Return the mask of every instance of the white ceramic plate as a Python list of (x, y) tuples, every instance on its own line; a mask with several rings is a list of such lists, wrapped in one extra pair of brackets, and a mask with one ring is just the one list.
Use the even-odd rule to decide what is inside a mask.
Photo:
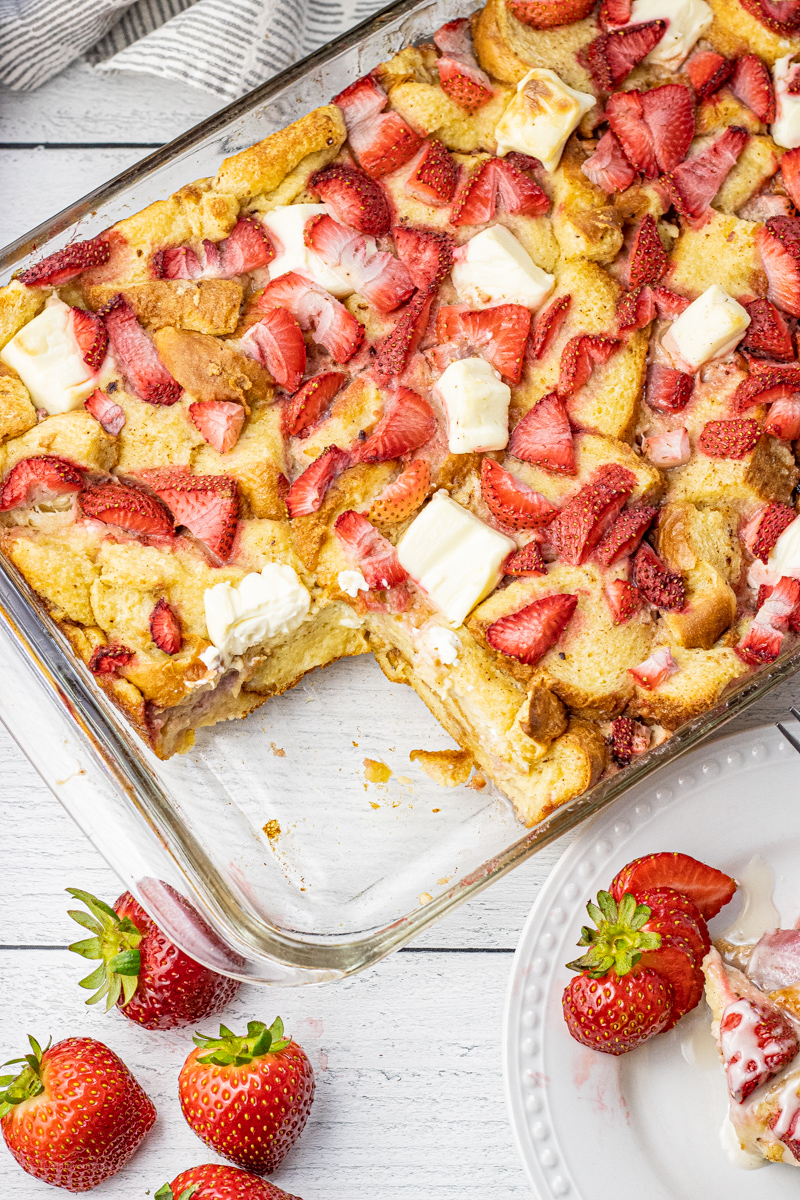
[[(727, 1093), (711, 1035), (705, 1000), (672, 1031), (619, 1058), (586, 1049), (570, 1038), (561, 1011), (561, 995), (572, 973), (563, 965), (574, 958), (586, 904), (630, 859), (654, 851), (683, 851), (738, 877), (756, 853), (772, 867), (775, 877), (774, 899), (784, 925), (793, 925), (800, 914), (800, 758), (772, 726), (721, 739), (690, 754), (588, 824), (554, 869), (527, 919), (514, 960), (508, 989), (503, 1034), (504, 1070), (507, 1100), (515, 1141), (535, 1192), (543, 1200), (563, 1196), (584, 1200), (798, 1200), (800, 1171), (779, 1164), (748, 1172), (732, 1166), (720, 1144), (718, 1133), (727, 1109)], [(738, 896), (710, 925), (712, 937), (731, 922), (741, 905)]]

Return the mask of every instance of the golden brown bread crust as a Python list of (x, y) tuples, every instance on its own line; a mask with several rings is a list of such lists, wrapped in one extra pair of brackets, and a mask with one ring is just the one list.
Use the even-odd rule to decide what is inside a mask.
[(218, 192), (231, 194), (241, 200), (274, 191), (291, 172), (309, 155), (318, 154), (335, 157), (345, 140), (346, 131), (341, 111), (336, 105), (328, 105), (314, 110), (289, 126), (276, 132), (255, 145), (247, 148), (223, 161), (214, 180), (214, 187)]
[(26, 324), (43, 308), (49, 293), (45, 288), (28, 287), (15, 280), (0, 290), (0, 349)]
[(777, 59), (789, 53), (796, 53), (800, 48), (800, 37), (788, 37), (774, 33), (749, 14), (737, 0), (708, 0), (716, 18), (704, 36), (716, 51), (728, 57), (737, 57), (749, 53), (755, 53), (772, 66)]
[(488, 0), (473, 27), (474, 44), (478, 60), (485, 71), (499, 80), (517, 84), (533, 66), (553, 69), (570, 86), (584, 92), (593, 92), (590, 74), (577, 60), (577, 52), (597, 36), (598, 30), (594, 17), (548, 30), (534, 30), (518, 21), (509, 11), (504, 0)]
[(269, 373), (260, 363), (239, 353), (226, 343), (213, 336), (167, 326), (156, 332), (154, 339), (161, 361), (178, 383), (197, 400), (206, 401), (214, 400), (233, 401), (248, 404), (255, 400), (270, 401), (273, 396), (273, 382)]
[(37, 422), (36, 411), (27, 389), (17, 377), (0, 372), (0, 442), (21, 435), (33, 427)]
[(466, 782), (472, 769), (472, 756), (468, 751), (458, 750), (448, 750), (430, 751), (421, 749), (411, 751), (409, 757), (411, 762), (417, 763), (426, 775), (442, 787), (454, 787)]
[(121, 294), (131, 307), (140, 322), (153, 332), (171, 326), (202, 333), (219, 335), (232, 334), (237, 329), (242, 301), (242, 286), (233, 280), (210, 279), (197, 282), (186, 280), (151, 280), (126, 286), (121, 289), (114, 284), (101, 284), (86, 286), (83, 290), (88, 307), (96, 311), (113, 299), (115, 295)]
[(674, 645), (669, 648), (680, 670), (656, 688), (651, 690), (637, 686), (628, 710), (631, 715), (654, 721), (671, 730), (712, 707), (731, 683), (750, 670), (733, 649), (726, 647), (706, 649), (688, 649)]

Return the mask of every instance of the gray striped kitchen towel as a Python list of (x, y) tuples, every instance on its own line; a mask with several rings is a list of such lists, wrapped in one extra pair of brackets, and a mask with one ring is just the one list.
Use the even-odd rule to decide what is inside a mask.
[(235, 99), (386, 5), (387, 0), (137, 0), (0, 0), (0, 82), (15, 90), (33, 90), (82, 54), (100, 71), (136, 71), (173, 79), (217, 94), (228, 100)]

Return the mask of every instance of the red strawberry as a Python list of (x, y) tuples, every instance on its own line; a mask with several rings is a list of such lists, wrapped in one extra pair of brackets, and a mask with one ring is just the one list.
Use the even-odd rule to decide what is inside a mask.
[(279, 1017), (269, 1029), (261, 1021), (249, 1021), (247, 1036), (237, 1036), (221, 1025), (218, 1039), (195, 1033), (196, 1048), (188, 1057), (179, 1075), (179, 1096), (184, 1117), (200, 1139), (219, 1154), (246, 1169), (263, 1175), (275, 1171), (302, 1133), (314, 1099), (315, 1085), (313, 1070), (307, 1056), (298, 1044), (286, 1037)]
[(538, 360), (544, 357), (558, 336), (565, 320), (571, 304), (571, 296), (567, 294), (559, 297), (540, 313), (531, 332), (528, 348), (528, 352), (531, 358)]
[(762, 434), (762, 429), (755, 419), (735, 418), (730, 420), (709, 421), (704, 426), (697, 441), (697, 446), (700, 451), (710, 457), (721, 458), (742, 459), (754, 449)]
[(720, 1046), (730, 1094), (736, 1103), (743, 1103), (752, 1092), (772, 1078), (799, 1053), (800, 1043), (795, 1027), (784, 1013), (776, 1006), (742, 997), (727, 1005), (720, 1020), (719, 1029)]
[(301, 328), (294, 316), (286, 308), (271, 308), (255, 324), (251, 325), (241, 339), (242, 350), (266, 366), (277, 383), (292, 393), (299, 387), (306, 367), (306, 347)]
[(604, 30), (617, 26), (625, 25), (631, 20), (632, 0), (603, 0), (598, 17), (599, 23)]
[(13, 1157), (26, 1173), (46, 1183), (73, 1192), (88, 1191), (115, 1175), (131, 1158), (155, 1122), (157, 1110), (121, 1059), (102, 1043), (90, 1038), (70, 1038), (43, 1049), (33, 1037), (28, 1037), (32, 1053), (14, 1061), (25, 1064), (16, 1078), (4, 1077), (5, 1090), (0, 1093), (0, 1111), (3, 1136)]
[(430, 489), (431, 471), (428, 461), (420, 458), (412, 461), (402, 470), (400, 474), (381, 494), (373, 503), (369, 511), (369, 519), (371, 523), (379, 525), (395, 525), (407, 520), (423, 503)]
[(429, 138), (423, 145), (421, 150), (411, 164), (411, 168), (405, 184), (405, 190), (418, 201), (438, 207), (449, 204), (453, 199), (458, 179), (458, 167), (450, 154), (441, 141), (435, 138)]
[(624, 623), (639, 612), (643, 605), (643, 598), (638, 588), (623, 580), (610, 581), (606, 588), (606, 596), (615, 624)]
[(429, 441), (436, 431), (436, 420), (434, 412), (426, 400), (415, 391), (407, 387), (399, 386), (389, 395), (381, 418), (371, 434), (354, 449), (354, 455), (360, 462), (373, 463), (385, 462), (419, 448)]
[(270, 239), (259, 222), (250, 217), (241, 217), (225, 240), (219, 243), (218, 250), (221, 261), (219, 270), (221, 277), (226, 278), (246, 273), (267, 265), (275, 256), (275, 251)]
[(622, 28), (603, 33), (587, 46), (583, 56), (597, 88), (606, 92), (612, 92), (661, 40), (667, 27), (667, 21), (654, 20), (648, 22), (632, 24)]
[(525, 349), (531, 324), (531, 314), (527, 308), (516, 304), (503, 304), (481, 310), (470, 310), (457, 306), (443, 306), (438, 310), (436, 320), (436, 332), (439, 342), (464, 341), (470, 346), (478, 348), (485, 359), (511, 383), (518, 383), (521, 377)]
[(178, 279), (198, 279), (204, 274), (204, 268), (196, 252), (188, 246), (174, 246), (165, 248), (156, 252), (151, 259), (151, 272), (154, 278), (171, 280)]
[(582, 163), (581, 169), (590, 181), (607, 193), (612, 194), (626, 190), (633, 182), (637, 173), (626, 156), (618, 137), (609, 129), (601, 137), (593, 154)]
[(405, 581), (408, 576), (398, 559), (394, 548), (363, 515), (353, 510), (347, 510), (336, 519), (335, 528), (337, 536), (345, 551), (359, 567), (370, 589), (387, 590)]
[(245, 411), (242, 405), (234, 402), (218, 401), (203, 401), (192, 403), (188, 410), (192, 421), (207, 442), (220, 454), (228, 453), (236, 443), (244, 424)]
[(236, 531), (239, 508), (238, 486), (234, 477), (223, 475), (197, 476), (181, 469), (166, 469), (139, 473), (168, 506), (177, 524), (185, 527), (222, 561), (227, 561), (231, 552)]
[(434, 33), (433, 38), (438, 49), (442, 52), (437, 64), (442, 89), (458, 104), (471, 113), (486, 104), (494, 94), (489, 77), (480, 68), (474, 53), (468, 18), (462, 18), (447, 23)]
[(72, 308), (71, 312), (73, 332), (86, 365), (94, 372), (99, 371), (107, 352), (108, 336), (102, 319), (97, 315), (78, 308)]
[(59, 286), (78, 276), (84, 269), (105, 264), (110, 258), (111, 248), (109, 242), (101, 236), (84, 242), (72, 243), (19, 273), (17, 277), (20, 282), (29, 286)]
[(681, 427), (663, 433), (643, 438), (643, 452), (653, 464), (663, 469), (669, 469), (687, 464), (691, 456), (691, 450), (687, 428)]
[(792, 396), (781, 398), (775, 401), (770, 407), (764, 428), (764, 432), (780, 439), (792, 441), (800, 437), (800, 396), (793, 394)]
[(362, 233), (377, 237), (388, 233), (391, 226), (391, 212), (387, 196), (382, 186), (359, 168), (341, 163), (334, 163), (315, 173), (309, 181), (309, 186), (317, 192), (323, 202), (332, 209), (337, 219)]
[(439, 231), (412, 228), (400, 225), (393, 230), (395, 244), (399, 258), (403, 262), (410, 274), (415, 287), (426, 293), (437, 286), (450, 271), (455, 244), (452, 235)]
[(777, 307), (793, 316), (800, 317), (800, 218), (775, 217), (767, 220), (764, 226), (756, 229), (755, 239), (768, 280), (768, 297)]
[(750, 136), (746, 129), (736, 126), (729, 126), (722, 135), (702, 151), (683, 162), (664, 176), (662, 182), (680, 216), (690, 219), (699, 219), (707, 210), (742, 151)]
[(327, 265), (348, 278), (351, 286), (382, 312), (392, 311), (411, 296), (414, 288), (410, 275), (402, 262), (387, 251), (375, 251), (364, 236), (340, 224), (327, 215), (317, 215), (306, 223), (304, 238), (306, 245), (311, 246)]
[(152, 536), (172, 537), (174, 533), (172, 516), (164, 504), (153, 496), (137, 488), (117, 483), (103, 483), (88, 487), (79, 497), (79, 508), (85, 517), (118, 527), (128, 532)]
[(776, 114), (775, 96), (770, 72), (766, 64), (756, 55), (751, 53), (737, 59), (730, 83), (731, 90), (738, 99), (755, 113), (759, 120), (766, 124), (774, 122)]
[(520, 481), (490, 458), (483, 458), (481, 470), (481, 488), (484, 501), (496, 520), (508, 528), (516, 530), (537, 528), (550, 522), (558, 511), (546, 498)]
[(654, 363), (648, 368), (645, 389), (645, 399), (648, 406), (657, 411), (666, 412), (673, 412), (682, 410), (690, 400), (694, 385), (694, 377), (690, 375), (659, 364)]
[(655, 300), (658, 316), (663, 319), (673, 319), (680, 315), (690, 305), (690, 300), (686, 297), (682, 296), (663, 286), (653, 286), (651, 290)]
[(796, 0), (742, 0), (742, 6), (763, 25), (774, 33), (792, 36), (800, 29), (800, 3)]
[(659, 171), (671, 172), (684, 160), (695, 133), (694, 105), (691, 90), (683, 84), (668, 84), (641, 94), (642, 115), (652, 137), (655, 156)]
[(750, 553), (756, 558), (765, 563), (783, 531), (796, 519), (797, 514), (791, 506), (777, 503), (768, 503), (761, 508), (754, 518), (750, 520), (741, 532), (741, 537)]
[(491, 158), (483, 162), (460, 186), (453, 202), (450, 218), (451, 225), (458, 226), (485, 224), (493, 219), (498, 209), (507, 213), (540, 216), (549, 211), (550, 201), (545, 192), (523, 171), (505, 159)]
[(583, 334), (572, 338), (565, 344), (561, 357), (558, 390), (559, 396), (568, 397), (580, 389), (589, 379), (595, 366), (605, 364), (621, 343), (618, 339), (602, 335), (589, 335)]
[(580, 565), (586, 560), (618, 516), (635, 484), (635, 478), (629, 470), (615, 465), (606, 465), (598, 470), (590, 481), (575, 494), (560, 511), (549, 527), (549, 539), (561, 560), (572, 565)]
[(166, 600), (162, 598), (155, 605), (150, 617), (150, 628), (152, 638), (158, 648), (169, 655), (173, 655), (179, 652), (182, 646), (182, 636), (179, 620)]
[[(275, 308), (288, 309), (303, 331), (311, 331), (314, 340), (324, 346), (336, 363), (346, 363), (363, 344), (364, 328), (337, 299), (295, 271), (278, 277), (267, 285), (257, 303), (258, 308), (265, 311)], [(299, 383), (287, 389), (294, 392), (299, 384)], [(243, 340), (251, 334), (250, 329)]]
[(83, 470), (68, 460), (56, 456), (42, 455), (20, 460), (7, 475), (0, 492), (0, 511), (5, 511), (26, 504), (36, 504), (49, 501), (56, 496), (79, 492), (83, 486)]
[(540, 546), (536, 540), (532, 540), (519, 549), (509, 554), (502, 567), (503, 574), (518, 577), (525, 577), (535, 575), (546, 574), (546, 566)]
[(638, 858), (627, 864), (615, 877), (610, 888), (611, 894), (619, 900), (626, 891), (638, 896), (644, 890), (670, 888), (689, 898), (705, 920), (710, 920), (732, 899), (737, 886), (735, 880), (721, 872), (683, 853), (660, 852)]
[(417, 152), (422, 140), (395, 111), (383, 112), (389, 99), (372, 75), (366, 75), (350, 85), (332, 100), (342, 110), (350, 145), (360, 165), (371, 178), (377, 179), (399, 168)]
[(659, 933), (667, 921), (674, 932), (689, 942), (695, 962), (699, 966), (712, 945), (706, 922), (693, 902), (687, 897), (672, 888), (639, 890), (635, 895), (637, 902), (650, 908), (651, 914), (645, 928)]
[(634, 1049), (665, 1028), (672, 1011), (673, 995), (670, 983), (654, 971), (636, 968), (619, 977), (612, 969), (598, 979), (585, 972), (573, 978), (563, 993), (562, 1004), (565, 1019), (571, 1036), (577, 1041), (593, 1050), (619, 1055)]
[(571, 620), (578, 602), (577, 596), (564, 593), (555, 593), (534, 601), (518, 611), (502, 618), (490, 625), (486, 631), (486, 639), (493, 648), (532, 667), (557, 643)]
[(106, 645), (97, 647), (93, 652), (87, 665), (90, 671), (97, 676), (117, 676), (134, 658), (134, 652), (122, 645)]
[(103, 321), (113, 351), (135, 393), (144, 401), (157, 405), (171, 406), (180, 398), (182, 389), (161, 363), (154, 345), (138, 321), (131, 307), (120, 293), (98, 313)]
[(664, 928), (654, 929), (661, 937), (661, 946), (658, 950), (645, 951), (639, 960), (641, 968), (654, 970), (669, 981), (673, 989), (673, 1010), (665, 1029), (669, 1030), (687, 1013), (697, 1007), (703, 995), (704, 977), (693, 954), (691, 943), (679, 933), (670, 931), (676, 927), (671, 921), (668, 930)]
[(636, 550), (645, 532), (657, 514), (657, 508), (644, 505), (623, 510), (598, 543), (596, 554), (597, 561), (607, 568)]
[(794, 359), (794, 347), (791, 333), (785, 319), (776, 307), (767, 298), (759, 298), (745, 305), (751, 321), (739, 348), (763, 358), (788, 362)]
[(726, 83), (734, 69), (735, 63), (712, 50), (696, 52), (689, 60), (685, 68), (693, 87), (697, 101), (701, 102), (715, 93)]
[(106, 432), (114, 436), (118, 435), (126, 421), (125, 413), (121, 406), (113, 401), (106, 393), (99, 389), (96, 389), (84, 403), (84, 407), (101, 425)]
[(284, 427), (287, 435), (305, 437), (313, 424), (322, 416), (333, 398), (341, 389), (347, 381), (347, 376), (342, 372), (328, 371), (309, 379), (291, 398), (284, 412)]
[(204, 1164), (183, 1172), (174, 1179), (171, 1184), (166, 1184), (155, 1193), (154, 1200), (209, 1200), (299, 1200), (274, 1184), (238, 1168), (217, 1164)]
[(631, 247), (628, 268), (628, 287), (637, 288), (643, 285), (658, 283), (666, 270), (668, 259), (659, 235), (655, 220), (651, 215), (647, 213), (636, 229)]
[[(612, 757), (619, 766), (627, 766), (635, 755), (645, 752), (649, 747), (650, 732), (647, 726), (641, 724), (626, 716), (618, 716), (612, 723), (609, 741)], [(647, 904), (651, 909), (651, 916), (654, 910), (647, 899), (640, 899), (636, 896), (638, 903)]]
[(515, 427), (508, 446), (509, 453), (518, 458), (539, 465), (552, 472), (575, 475), (575, 466), (573, 438), (564, 402), (556, 392), (551, 392), (540, 400)]
[(285, 499), (288, 512), (290, 518), (305, 516), (317, 511), (321, 506), (328, 488), (335, 478), (352, 464), (352, 458), (348, 452), (334, 445), (326, 448), (314, 462), (294, 481)]
[(781, 174), (785, 188), (795, 208), (800, 208), (800, 147), (784, 152), (780, 166)]
[(633, 581), (647, 599), (655, 606), (668, 611), (679, 611), (684, 608), (686, 600), (684, 582), (680, 573), (670, 571), (647, 543), (643, 543), (638, 549), (633, 562)]
[(384, 386), (399, 379), (405, 370), (411, 357), (427, 329), (434, 291), (418, 291), (402, 311), (394, 329), (377, 342), (374, 347), (376, 357), (373, 367), (373, 372), (378, 383)]
[(658, 173), (658, 167), (652, 133), (645, 120), (642, 104), (642, 94), (634, 90), (623, 92), (616, 92), (609, 97), (605, 112), (611, 131), (620, 143), (627, 159), (635, 170), (640, 172), (647, 178), (654, 179)]
[(628, 672), (636, 681), (641, 686), (651, 690), (656, 688), (668, 678), (675, 674), (679, 669), (668, 647), (662, 647), (651, 654), (649, 658), (633, 668), (629, 668)]
[(651, 286), (644, 286), (622, 294), (619, 300), (617, 309), (618, 331), (622, 333), (643, 328), (656, 318), (656, 305)]
[(595, 5), (587, 0), (509, 0), (508, 7), (510, 11), (517, 20), (536, 29), (547, 29), (571, 24), (588, 16)]
[(770, 404), (777, 400), (790, 397), (800, 391), (800, 371), (793, 363), (786, 366), (770, 363), (766, 370), (753, 372), (738, 385), (731, 397), (731, 408), (734, 412), (741, 413), (757, 405)]

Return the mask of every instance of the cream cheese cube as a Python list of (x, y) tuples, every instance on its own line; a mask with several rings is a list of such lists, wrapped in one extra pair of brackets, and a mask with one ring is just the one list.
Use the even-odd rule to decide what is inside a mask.
[(500, 579), (502, 562), (517, 547), (512, 540), (492, 529), (441, 490), (412, 522), (397, 546), (398, 559), (414, 581), (453, 625), (460, 626), (471, 610), (494, 589)]
[(706, 0), (633, 0), (629, 25), (661, 19), (668, 21), (667, 27), (661, 39), (644, 60), (645, 63), (661, 65), (668, 68), (676, 68), (683, 62), (699, 39), (713, 23), (713, 12)]
[(247, 573), (237, 586), (226, 581), (204, 590), (204, 607), (209, 638), (225, 660), (241, 655), (250, 647), (296, 630), (310, 610), (311, 596), (292, 567), (284, 564), (267, 562), (260, 572)]
[(718, 285), (712, 285), (675, 320), (661, 344), (668, 354), (675, 352), (694, 371), (712, 358), (722, 357), (733, 351), (750, 324), (750, 317), (744, 308)]
[(484, 308), (501, 303), (515, 303), (536, 311), (554, 289), (555, 277), (537, 266), (516, 237), (505, 226), (495, 225), (474, 236), (457, 251), (451, 271), (451, 279), (460, 299), (474, 308)]
[(778, 579), (783, 576), (790, 575), (797, 577), (800, 572), (800, 517), (798, 517), (782, 532), (769, 555), (767, 565), (770, 572)]
[(779, 146), (788, 149), (800, 147), (800, 94), (790, 94), (787, 89), (790, 81), (795, 74), (795, 55), (790, 53), (776, 61), (773, 69), (776, 103), (776, 118), (771, 127), (771, 133), (774, 140)]
[(86, 363), (73, 331), (70, 307), (53, 294), (48, 300), (42, 312), (24, 326), (0, 351), (0, 360), (17, 372), (28, 390), (35, 407), (45, 409), (49, 415), (64, 413), (79, 408), (98, 385), (99, 377)]
[(514, 151), (537, 158), (549, 173), (554, 171), (558, 165), (566, 142), (583, 117), (596, 103), (595, 96), (572, 89), (552, 70), (544, 68), (532, 68), (517, 85), (517, 94), (513, 97), (495, 128), (498, 157)]
[(512, 392), (491, 365), (482, 358), (476, 357), (454, 361), (446, 369), (438, 381), (437, 388), (448, 418), (448, 443), (450, 451), (455, 454), (504, 449), (508, 441), (508, 411)]
[(310, 278), (328, 292), (338, 298), (349, 296), (355, 290), (350, 282), (327, 265), (323, 260), (304, 240), (305, 224), (314, 216), (330, 214), (324, 205), (307, 203), (279, 206), (263, 217), (263, 224), (275, 244), (276, 255), (267, 268), (270, 280), (287, 273), (297, 271)]

